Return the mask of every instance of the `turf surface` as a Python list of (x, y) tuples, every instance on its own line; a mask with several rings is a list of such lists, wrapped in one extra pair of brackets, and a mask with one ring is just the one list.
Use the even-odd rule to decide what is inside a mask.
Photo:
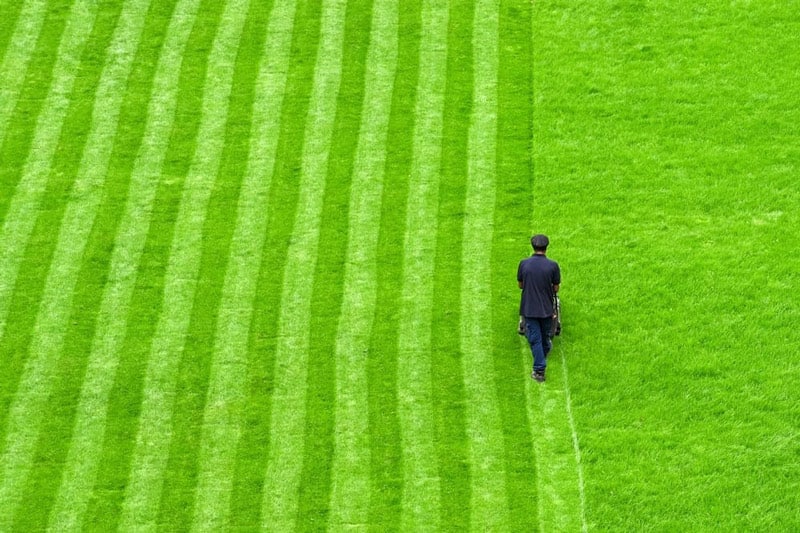
[[(459, 0), (134, 0), (126, 1), (0, 0), (0, 530), (444, 530), (792, 530), (800, 526), (800, 416), (798, 273), (797, 108), (799, 4), (764, 0), (712, 2)], [(530, 380), (530, 351), (515, 333), (518, 296), (514, 274), (532, 232), (548, 232), (563, 273), (564, 336), (556, 339), (545, 385)]]

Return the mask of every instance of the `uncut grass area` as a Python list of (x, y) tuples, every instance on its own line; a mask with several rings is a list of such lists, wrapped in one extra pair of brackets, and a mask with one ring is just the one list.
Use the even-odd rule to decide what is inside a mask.
[(537, 227), (548, 231), (564, 272), (566, 332), (561, 345), (569, 362), (571, 392), (583, 459), (588, 521), (600, 530), (793, 530), (799, 525), (800, 401), (796, 392), (800, 379), (796, 356), (800, 346), (798, 288), (800, 280), (793, 256), (798, 244), (800, 193), (798, 185), (798, 110), (794, 95), (800, 57), (794, 42), (800, 23), (797, 2), (712, 2), (701, 5), (690, 2), (538, 2), (534, 10), (534, 109), (535, 211)]
[[(355, 0), (180, 0), (72, 1), (0, 0), (0, 531), (260, 530), (481, 531), (796, 530), (800, 524), (800, 372), (794, 358), (800, 347), (797, 261), (800, 196), (797, 172), (800, 6), (796, 1), (689, 1)], [(518, 297), (514, 275), (536, 232), (550, 235), (550, 256), (561, 262), (564, 329), (550, 356), (546, 384), (530, 380), (531, 353), (516, 332)]]

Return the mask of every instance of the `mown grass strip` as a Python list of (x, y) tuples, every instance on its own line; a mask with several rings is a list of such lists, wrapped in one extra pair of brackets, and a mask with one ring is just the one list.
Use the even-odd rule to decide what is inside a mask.
[[(157, 7), (151, 3), (122, 102), (114, 144), (103, 189), (103, 198), (91, 229), (82, 259), (64, 339), (62, 355), (50, 371), (55, 375), (47, 407), (51, 415), (46, 417), (39, 435), (33, 465), (14, 527), (23, 530), (41, 530), (45, 527), (58, 490), (62, 472), (67, 459), (81, 391), (89, 358), (98, 312), (109, 273), (111, 255), (117, 230), (121, 221), (120, 206), (124, 204), (130, 182), (131, 170), (140, 147), (146, 119), (146, 107), (140, 104), (148, 99), (158, 52), (173, 4), (160, 2)], [(104, 17), (118, 17), (123, 5), (104, 4), (97, 26)]]
[[(15, 64), (9, 64), (8, 69), (12, 72), (4, 73), (0, 85), (6, 88), (0, 106), (9, 105), (5, 111), (3, 127), (0, 131), (0, 183), (4, 184), (0, 191), (0, 226), (4, 225), (16, 187), (23, 178), (31, 147), (37, 131), (39, 121), (47, 102), (56, 101), (52, 97), (48, 99), (56, 71), (54, 67), (59, 61), (59, 48), (72, 12), (68, 7), (48, 5), (45, 11), (38, 36), (34, 41), (23, 43), (31, 55), (24, 67), (17, 70)], [(25, 58), (20, 51), (16, 59), (22, 62)], [(14, 82), (19, 75), (25, 76), (22, 81)], [(13, 88), (16, 83), (21, 83), (15, 93)], [(35, 24), (28, 28), (33, 32)], [(2, 320), (0, 320), (0, 333), (2, 330)], [(4, 304), (0, 301), (0, 311)], [(75, 57), (81, 57), (80, 51)], [(6, 79), (9, 85), (3, 85)], [(9, 50), (9, 56), (14, 51)]]
[[(28, 153), (22, 171), (22, 175), (10, 197), (8, 210), (0, 230), (0, 339), (4, 339), (8, 315), (21, 265), (30, 239), (37, 221), (37, 214), (50, 179), (53, 160), (61, 135), (81, 57), (95, 20), (96, 7), (76, 2), (71, 10), (57, 52), (50, 86), (40, 112), (35, 121), (36, 125), (30, 145), (23, 141), (23, 145), (37, 147)], [(23, 351), (15, 350), (5, 360), (7, 366), (4, 370), (0, 390), (5, 395), (16, 388), (16, 383), (24, 363)], [(56, 35), (48, 34), (48, 39), (57, 39)]]
[[(491, 263), (492, 271), (492, 317), (493, 373), (503, 434), (507, 497), (509, 504), (509, 529), (529, 529), (537, 514), (536, 476), (531, 431), (527, 416), (525, 389), (530, 378), (520, 362), (520, 339), (515, 332), (518, 316), (519, 294), (515, 281), (516, 270), (519, 260), (530, 252), (528, 239), (532, 190), (532, 172), (530, 155), (532, 118), (531, 105), (531, 4), (501, 0), (498, 23), (499, 46), (497, 120), (497, 169), (495, 213)], [(526, 363), (531, 361), (528, 353)]]
[(126, 488), (129, 484), (130, 470), (143, 400), (145, 375), (154, 335), (163, 307), (164, 284), (174, 230), (185, 180), (190, 171), (202, 117), (203, 91), (209, 64), (209, 51), (212, 47), (223, 10), (223, 4), (207, 0), (202, 2), (191, 22), (192, 28), (181, 59), (175, 110), (167, 150), (157, 176), (157, 189), (151, 212), (145, 245), (136, 268), (136, 281), (125, 320), (126, 330), (107, 407), (104, 443), (92, 498), (84, 518), (85, 527), (110, 530), (118, 528)]
[(162, 311), (154, 336), (144, 386), (142, 409), (133, 460), (130, 483), (126, 488), (120, 527), (128, 529), (155, 523), (171, 435), (172, 417), (178, 368), (182, 355), (197, 283), (204, 224), (210, 195), (219, 170), (232, 83), (234, 61), (249, 6), (249, 0), (233, 0), (225, 4), (218, 31), (210, 52), (200, 126), (197, 137), (197, 147), (186, 181), (177, 217), (164, 284)]
[(368, 401), (367, 372), (368, 349), (376, 298), (376, 252), (380, 218), (380, 200), (382, 192), (386, 142), (397, 56), (398, 3), (394, 0), (386, 0), (373, 3), (370, 43), (366, 59), (364, 102), (354, 164), (349, 213), (348, 248), (345, 264), (344, 290), (335, 352), (336, 366), (335, 440), (333, 463), (333, 489), (331, 497), (331, 527), (367, 524), (369, 507), (369, 443), (368, 420), (362, 413)]
[[(13, 1), (5, 0), (0, 2), (0, 12), (4, 15), (0, 22), (0, 58), (4, 58), (10, 42), (14, 41), (14, 35), (19, 29), (17, 21), (20, 17), (20, 13), (27, 4), (23, 1)], [(45, 2), (40, 2), (38, 6), (42, 6)], [(36, 35), (32, 36), (35, 40)], [(27, 5), (30, 9), (30, 4)]]
[[(58, 243), (59, 231), (69, 204), (82, 195), (76, 189), (76, 174), (86, 171), (85, 153), (92, 151), (86, 145), (93, 124), (94, 98), (97, 93), (106, 61), (106, 48), (112, 39), (120, 9), (110, 8), (91, 13), (92, 22), (79, 62), (83, 74), (75, 79), (61, 124), (61, 130), (43, 181), (28, 241), (18, 244), (23, 251), (7, 315), (7, 327), (0, 349), (0, 357), (9, 364), (0, 375), (8, 382), (3, 399), (7, 407), (15, 398), (15, 390), (30, 358), (37, 355), (31, 346), (32, 339), (37, 335), (38, 313), (45, 292), (52, 261)], [(0, 428), (9, 412), (11, 407), (0, 410)], [(29, 158), (35, 150), (33, 146), (30, 154), (20, 154)], [(0, 432), (0, 442), (6, 436)], [(14, 193), (13, 184), (8, 192)]]
[[(80, 269), (81, 259), (101, 198), (116, 131), (122, 98), (139, 41), (149, 0), (125, 4), (109, 47), (115, 53), (107, 55), (96, 93), (89, 135), (66, 211), (61, 222), (56, 245), (40, 304), (28, 360), (13, 402), (10, 407), (5, 435), (8, 442), (2, 457), (2, 481), (0, 485), (0, 500), (10, 512), (19, 504), (18, 498), (22, 495), (21, 486), (30, 470), (35, 447), (54, 377), (53, 369), (60, 357), (73, 294)], [(100, 20), (114, 27), (118, 12), (112, 11), (110, 16)]]
[(463, 320), (470, 320), (470, 315), (460, 316), (461, 303), (463, 227), (467, 176), (469, 122), (471, 117), (473, 89), (473, 52), (472, 47), (473, 1), (448, 1), (447, 58), (441, 148), (441, 173), (438, 188), (438, 225), (436, 235), (433, 286), (436, 304), (432, 307), (431, 330), (431, 381), (439, 476), (442, 481), (440, 489), (442, 527), (463, 530), (469, 529), (470, 513), (464, 512), (465, 502), (469, 502), (471, 489), (464, 402), (465, 398), (460, 327)]
[[(29, 0), (25, 2), (11, 2), (20, 8), (13, 16), (4, 9), (0, 10), (4, 14), (0, 22), (0, 56), (3, 60), (0, 64), (0, 145), (2, 145), (7, 135), (9, 119), (17, 103), (39, 36), (47, 14), (47, 0)], [(0, 208), (0, 220), (3, 212)], [(12, 26), (14, 31), (9, 31)]]
[[(579, 474), (580, 466), (577, 461), (579, 450), (575, 448), (570, 411), (568, 383), (564, 379), (564, 368), (560, 373), (557, 368), (565, 363), (561, 346), (555, 346), (548, 360), (548, 372), (546, 386), (531, 382), (526, 392), (529, 423), (535, 436), (533, 445), (536, 457), (539, 527), (541, 531), (556, 530), (584, 530), (586, 525), (583, 513), (582, 480)], [(529, 366), (530, 350), (526, 343), (521, 349), (524, 364), (520, 364), (520, 372), (525, 373)], [(561, 357), (556, 356), (560, 351)]]
[(581, 529), (584, 532), (588, 531), (588, 523), (586, 517), (586, 501), (582, 459), (578, 435), (572, 407), (572, 403), (566, 357), (563, 348), (559, 347), (559, 352), (563, 374), (563, 379), (565, 386), (565, 400), (566, 408), (574, 454), (575, 465), (573, 466), (577, 479), (576, 478), (579, 506), (579, 510)]
[(372, 0), (347, 1), (344, 25), (343, 49), (347, 51), (342, 60), (339, 92), (336, 104), (336, 115), (331, 142), (319, 229), (319, 242), (324, 244), (324, 253), (318, 254), (313, 280), (311, 302), (315, 302), (310, 311), (309, 331), (313, 332), (309, 339), (309, 360), (313, 361), (312, 370), (307, 373), (307, 385), (304, 441), (315, 444), (304, 448), (298, 507), (297, 528), (305, 530), (317, 529), (329, 522), (335, 423), (334, 410), (330, 407), (335, 404), (336, 362), (335, 352), (344, 287), (344, 264), (347, 251), (351, 184), (363, 103), (366, 56), (370, 38), (372, 11)]
[(422, 7), (422, 30), (421, 34), (419, 72), (415, 109), (416, 122), (413, 144), (413, 160), (410, 177), (403, 252), (402, 298), (399, 313), (398, 363), (397, 374), (400, 422), (403, 448), (404, 488), (402, 506), (401, 529), (438, 528), (440, 516), (440, 484), (433, 415), (433, 392), (431, 388), (431, 328), (433, 292), (433, 275), (436, 239), (438, 196), (446, 67), (448, 15), (447, 4), (426, 0)]
[[(103, 436), (109, 400), (121, 354), (127, 314), (119, 311), (129, 307), (137, 276), (137, 268), (144, 246), (158, 181), (154, 178), (159, 175), (166, 150), (176, 106), (177, 84), (183, 50), (189, 36), (199, 0), (184, 0), (175, 10), (168, 4), (163, 15), (169, 23), (162, 46), (158, 46), (158, 62), (152, 82), (152, 95), (147, 106), (142, 143), (132, 167), (129, 188), (114, 242), (107, 282), (104, 288), (86, 371), (86, 377), (81, 390), (71, 442), (63, 470), (63, 476), (50, 517), (50, 527), (55, 530), (74, 530), (80, 525), (91, 495), (102, 452)], [(149, 86), (149, 80), (146, 76), (142, 83)], [(159, 37), (153, 37), (153, 41), (160, 42)]]
[(284, 267), (298, 200), (298, 173), (301, 167), (302, 150), (304, 145), (305, 121), (308, 112), (319, 33), (321, 5), (316, 1), (298, 3), (295, 18), (296, 26), (289, 32), (292, 39), (284, 97), (280, 111), (280, 128), (273, 172), (265, 214), (266, 228), (260, 267), (248, 349), (248, 390), (245, 415), (245, 431), (237, 451), (236, 478), (233, 489), (233, 521), (237, 523), (257, 524), (270, 519), (262, 515), (265, 474), (268, 468), (270, 438), (269, 429), (275, 359), (277, 323), (276, 317), (280, 312)]
[[(200, 426), (206, 404), (209, 379), (227, 264), (235, 226), (231, 221), (231, 207), (236, 205), (246, 171), (250, 143), (251, 121), (258, 69), (269, 22), (270, 5), (260, 4), (249, 9), (236, 57), (222, 159), (218, 176), (210, 198), (203, 230), (203, 243), (197, 285), (186, 342), (178, 373), (169, 456), (159, 508), (158, 526), (170, 529), (180, 528), (192, 523), (195, 506), (195, 489), (198, 479), (201, 439)], [(226, 502), (230, 493), (224, 492), (213, 503), (227, 510)]]
[[(561, 338), (556, 338), (548, 363), (549, 368), (547, 386), (543, 387), (531, 382), (526, 390), (526, 401), (536, 458), (539, 527), (541, 531), (557, 530), (562, 531), (588, 531), (585, 513), (585, 499), (580, 451), (572, 412), (569, 381)], [(523, 372), (527, 372), (531, 355), (528, 344), (524, 342), (521, 347)], [(536, 26), (537, 18), (534, 11), (531, 17), (531, 47), (535, 49)], [(531, 61), (531, 101), (536, 102), (535, 84), (536, 70)], [(532, 209), (530, 223), (538, 222), (538, 226), (547, 225), (539, 213), (534, 221)], [(539, 191), (546, 190), (538, 180), (535, 184)], [(533, 164), (534, 151), (533, 144), (530, 151), (531, 164)], [(531, 129), (531, 137), (534, 144), (538, 141)], [(563, 367), (560, 376), (556, 369), (556, 365)], [(546, 196), (541, 203), (546, 205)], [(545, 229), (535, 229), (537, 233)]]
[(400, 306), (401, 288), (398, 282), (403, 276), (398, 243), (403, 242), (409, 189), (408, 179), (412, 164), (414, 116), (420, 57), (421, 0), (404, 2), (399, 14), (397, 33), (398, 44), (397, 65), (393, 82), (391, 110), (387, 127), (386, 160), (383, 178), (380, 219), (376, 253), (378, 268), (376, 274), (376, 289), (377, 297), (366, 366), (368, 385), (367, 397), (370, 459), (370, 477), (369, 526), (372, 531), (392, 531), (400, 528), (403, 485), (403, 472), (400, 422), (398, 414), (398, 334), (397, 310)]
[(491, 268), (491, 252), (495, 219), (496, 144), (497, 128), (497, 85), (499, 56), (498, 29), (498, 0), (481, 0), (475, 3), (473, 30), (474, 78), (473, 104), (468, 137), (468, 160), (465, 208), (463, 223), (463, 268), (461, 288), (461, 347), (463, 354), (463, 366), (469, 458), (472, 486), (470, 502), (472, 528), (493, 531), (508, 528), (508, 511), (503, 435), (497, 391), (486, 377), (492, 370), (492, 332), (495, 326), (492, 315), (491, 300), (492, 275)]
[[(3, 341), (0, 345), (0, 359), (6, 364), (0, 376), (0, 384), (2, 408), (0, 412), (0, 443), (5, 440), (5, 423), (26, 365), (31, 354), (30, 345), (35, 333), (37, 314), (43, 295), (57, 240), (58, 233), (81, 161), (82, 154), (92, 121), (93, 103), (105, 59), (105, 48), (112, 37), (118, 9), (102, 10), (97, 14), (80, 59), (85, 74), (77, 78), (73, 86), (53, 158), (49, 164), (48, 175), (39, 199), (39, 207), (34, 213), (35, 221), (31, 229), (29, 241), (19, 244), (23, 250), (13, 291), (7, 310), (7, 324)], [(14, 184), (9, 184), (8, 193), (14, 193)], [(22, 159), (29, 154), (20, 154)]]
[[(309, 374), (318, 372), (316, 368), (309, 369), (310, 317), (314, 302), (312, 296), (314, 285), (308, 281), (313, 277), (317, 262), (324, 191), (329, 163), (329, 151), (332, 144), (337, 101), (342, 71), (342, 49), (345, 25), (345, 3), (327, 0), (322, 6), (319, 43), (308, 115), (306, 119), (298, 196), (298, 206), (291, 233), (293, 237), (288, 247), (284, 269), (280, 315), (278, 321), (279, 340), (275, 360), (291, 358), (290, 368), (276, 372), (276, 394), (282, 401), (273, 404), (274, 416), (280, 417), (280, 429), (288, 435), (281, 440), (294, 450), (296, 456), (283, 464), (295, 477), (289, 481), (297, 484), (296, 489), (288, 488), (298, 496), (296, 524), (300, 527), (311, 525), (318, 528), (325, 518), (306, 513), (302, 506), (302, 471), (308, 460), (308, 453), (318, 446), (325, 448), (323, 443), (315, 442), (313, 447), (306, 446), (303, 429), (306, 425), (307, 387)], [(320, 469), (311, 482), (319, 487), (320, 497), (326, 500), (330, 485), (330, 476), (324, 468), (325, 461), (330, 461), (330, 455), (312, 466)], [(310, 454), (316, 458), (316, 450)]]
[[(31, 57), (17, 69), (13, 61), (26, 59), (23, 51), (16, 52), (14, 47), (8, 51), (9, 56), (16, 55), (14, 59), (9, 57), (8, 72), (4, 72), (0, 84), (4, 89), (0, 106), (3, 111), (3, 128), (0, 132), (0, 204), (0, 228), (4, 224), (15, 192), (25, 173), (25, 167), (30, 157), (29, 153), (42, 115), (47, 103), (54, 103), (55, 97), (48, 98), (57, 72), (55, 68), (63, 54), (58, 54), (72, 10), (63, 6), (48, 5), (41, 21), (34, 20), (29, 29), (33, 32), (39, 25), (38, 37), (22, 43)], [(79, 58), (83, 53), (77, 50), (75, 57)], [(70, 85), (65, 97), (73, 90)], [(0, 333), (2, 333), (2, 320), (0, 320)], [(17, 76), (22, 76), (23, 80), (17, 80)]]
[(259, 288), (260, 268), (266, 249), (269, 207), (279, 145), (279, 134), (288, 113), (282, 113), (286, 92), (296, 7), (293, 1), (272, 8), (264, 49), (257, 78), (253, 108), (247, 169), (238, 200), (236, 224), (224, 283), (220, 319), (230, 321), (230, 326), (217, 335), (229, 337), (229, 357), (242, 358), (247, 375), (238, 386), (245, 397), (241, 418), (242, 425), (236, 448), (231, 450), (235, 460), (230, 499), (230, 527), (256, 528), (260, 523), (261, 498), (266, 462), (265, 440), (268, 436), (269, 401), (266, 395), (266, 375), (271, 372), (260, 346), (254, 343), (250, 331), (255, 330), (258, 320), (264, 320), (269, 313), (258, 305), (266, 295)]
[[(293, 39), (286, 93), (282, 115), (281, 136), (275, 172), (275, 189), (271, 191), (268, 230), (259, 291), (272, 297), (272, 306), (268, 308), (270, 324), (257, 323), (259, 335), (275, 336), (274, 341), (257, 347), (267, 352), (273, 373), (269, 376), (272, 395), (269, 413), (269, 444), (266, 465), (260, 502), (261, 526), (264, 530), (295, 528), (298, 510), (300, 477), (302, 465), (302, 445), (297, 444), (302, 438), (306, 369), (294, 364), (295, 359), (304, 357), (310, 331), (297, 331), (295, 321), (304, 321), (287, 308), (295, 298), (286, 287), (300, 283), (287, 268), (290, 251), (294, 252), (292, 244), (295, 219), (302, 210), (299, 201), (301, 175), (304, 171), (303, 151), (307, 143), (308, 121), (316, 105), (312, 99), (316, 68), (325, 26), (323, 10), (328, 8), (318, 0), (299, 3)], [(312, 261), (314, 251), (308, 251), (306, 261)], [(298, 392), (300, 397), (296, 406), (292, 399)], [(299, 420), (291, 414), (296, 409), (300, 411)], [(306, 278), (307, 290), (311, 290), (311, 283)], [(293, 382), (301, 391), (292, 391)], [(296, 256), (293, 261), (303, 259)]]
[[(284, 287), (279, 327), (280, 334), (295, 350), (279, 342), (276, 359), (285, 356), (291, 359), (291, 374), (278, 373), (276, 394), (288, 403), (274, 401), (273, 406), (282, 428), (288, 428), (287, 435), (301, 438), (289, 446), (295, 454), (282, 463), (282, 469), (298, 470), (302, 457), (301, 426), (304, 422), (305, 386), (308, 351), (302, 339), (308, 337), (308, 317), (310, 313), (312, 284), (308, 282), (315, 268), (319, 231), (319, 223), (329, 148), (331, 141), (341, 69), (344, 4), (333, 2), (323, 6), (319, 45), (305, 133), (299, 180), (298, 205), (284, 269)], [(195, 520), (194, 524), (197, 529), (214, 529), (224, 524), (233, 480), (234, 454), (241, 427), (245, 390), (237, 385), (245, 383), (245, 353), (228, 350), (235, 335), (250, 324), (243, 323), (231, 330), (229, 317), (222, 317), (212, 370), (212, 379), (203, 426), (205, 444), (201, 458), (202, 470), (198, 485)], [(251, 277), (259, 270), (253, 263)], [(254, 217), (262, 217), (263, 213), (250, 213)]]

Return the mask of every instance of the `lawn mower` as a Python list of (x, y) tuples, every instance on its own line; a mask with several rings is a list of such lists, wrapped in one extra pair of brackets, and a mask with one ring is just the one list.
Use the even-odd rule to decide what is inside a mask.
[[(560, 299), (556, 294), (553, 299), (553, 303), (554, 313), (549, 337), (552, 338), (561, 334), (562, 327), (561, 320), (561, 314)], [(521, 335), (525, 335), (525, 319), (521, 315), (518, 326), (518, 333)]]

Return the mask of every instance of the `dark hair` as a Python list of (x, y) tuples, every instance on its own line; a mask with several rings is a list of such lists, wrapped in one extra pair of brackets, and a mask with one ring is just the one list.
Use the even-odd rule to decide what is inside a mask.
[(549, 244), (549, 240), (547, 236), (542, 234), (536, 234), (531, 239), (531, 245), (535, 251), (545, 251)]

